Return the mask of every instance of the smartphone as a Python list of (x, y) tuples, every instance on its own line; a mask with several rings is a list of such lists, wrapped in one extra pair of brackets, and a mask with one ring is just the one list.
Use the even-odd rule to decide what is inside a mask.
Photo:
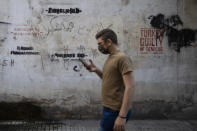
[(90, 69), (89, 65), (86, 63), (84, 59), (80, 58), (79, 57), (79, 61), (88, 69)]

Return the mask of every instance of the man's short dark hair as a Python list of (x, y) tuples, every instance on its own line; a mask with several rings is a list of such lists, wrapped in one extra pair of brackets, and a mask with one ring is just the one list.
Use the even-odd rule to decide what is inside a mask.
[(108, 38), (109, 39), (115, 44), (118, 44), (117, 37), (116, 33), (112, 30), (107, 28), (108, 29), (104, 29), (98, 32), (95, 37), (97, 39), (101, 37), (104, 42), (106, 42)]

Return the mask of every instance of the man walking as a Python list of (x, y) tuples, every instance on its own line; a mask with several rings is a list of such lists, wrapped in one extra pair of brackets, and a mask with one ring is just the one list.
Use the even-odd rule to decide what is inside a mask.
[(100, 131), (124, 131), (125, 129), (125, 125), (131, 114), (131, 104), (134, 93), (135, 86), (134, 82), (133, 71), (133, 65), (131, 59), (122, 52), (119, 50), (118, 45), (117, 36), (115, 32), (113, 30), (109, 29), (104, 29), (102, 30), (96, 34), (96, 38), (98, 42), (98, 49), (101, 53), (109, 55), (103, 67), (103, 70), (98, 69), (94, 63), (90, 59), (90, 64), (85, 67), (91, 72), (95, 72), (102, 80), (102, 97), (103, 113), (102, 118), (100, 124)]

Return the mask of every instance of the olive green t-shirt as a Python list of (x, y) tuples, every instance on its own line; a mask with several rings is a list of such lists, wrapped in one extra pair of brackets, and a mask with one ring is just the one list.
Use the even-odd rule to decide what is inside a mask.
[(126, 73), (133, 71), (133, 68), (131, 59), (122, 52), (119, 51), (119, 50), (109, 55), (103, 67), (102, 84), (102, 102), (103, 106), (107, 107), (114, 110), (120, 110), (124, 93), (125, 88), (122, 75), (123, 76)]

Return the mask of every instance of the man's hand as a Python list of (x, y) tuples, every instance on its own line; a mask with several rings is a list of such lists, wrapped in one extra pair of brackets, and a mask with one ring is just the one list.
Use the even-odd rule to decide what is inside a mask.
[(125, 119), (118, 117), (117, 117), (114, 124), (114, 131), (124, 131), (125, 129), (126, 119)]
[(85, 68), (90, 72), (96, 72), (97, 70), (97, 68), (94, 64), (92, 60), (89, 60), (90, 64)]
[(81, 63), (85, 63), (83, 64), (86, 69), (90, 72), (95, 72), (102, 80), (102, 71), (97, 68), (91, 59), (89, 60), (90, 64), (88, 64), (84, 62)]

